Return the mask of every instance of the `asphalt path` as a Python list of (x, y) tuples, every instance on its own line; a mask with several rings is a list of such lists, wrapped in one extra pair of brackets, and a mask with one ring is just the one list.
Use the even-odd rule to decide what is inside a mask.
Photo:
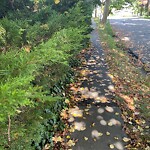
[(149, 67), (150, 65), (150, 19), (134, 18), (110, 18), (110, 23), (115, 30), (116, 31), (118, 32), (118, 36), (128, 44), (128, 46), (133, 53), (137, 56), (139, 56), (139, 60), (140, 58), (142, 62), (148, 64)]
[(92, 44), (91, 53), (85, 54), (86, 64), (82, 66), (82, 70), (87, 70), (87, 73), (81, 82), (82, 82), (78, 92), (82, 93), (81, 94), (81, 99), (75, 108), (70, 109), (70, 116), (72, 115), (73, 119), (69, 119), (70, 124), (73, 128), (75, 130), (70, 133), (71, 138), (75, 139), (78, 141), (72, 149), (75, 150), (112, 150), (110, 149), (119, 150), (125, 150), (125, 146), (126, 144), (123, 139), (127, 137), (123, 129), (123, 121), (121, 117), (121, 111), (117, 104), (112, 100), (114, 96), (113, 93), (114, 87), (112, 82), (109, 76), (108, 67), (105, 60), (105, 55), (100, 43), (99, 34), (94, 21), (93, 26), (94, 30), (91, 34), (91, 42)]

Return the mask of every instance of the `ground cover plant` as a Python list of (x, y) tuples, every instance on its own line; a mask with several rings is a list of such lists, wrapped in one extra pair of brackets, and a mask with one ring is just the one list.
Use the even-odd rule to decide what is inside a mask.
[(113, 32), (109, 23), (104, 27), (99, 25), (100, 36), (101, 38), (101, 42), (106, 53), (107, 59), (106, 57), (109, 67), (110, 74), (108, 74), (113, 81), (115, 85), (115, 100), (120, 106), (122, 110), (122, 117), (124, 120), (125, 124), (124, 128), (127, 134), (130, 138), (129, 143), (126, 148), (129, 149), (149, 149), (150, 147), (149, 129), (150, 107), (149, 99), (150, 97), (150, 84), (149, 86), (150, 81), (150, 77), (147, 75), (142, 74), (142, 73), (139, 69), (139, 68), (133, 59), (124, 48), (126, 47), (117, 39), (117, 42), (115, 39), (115, 33)]

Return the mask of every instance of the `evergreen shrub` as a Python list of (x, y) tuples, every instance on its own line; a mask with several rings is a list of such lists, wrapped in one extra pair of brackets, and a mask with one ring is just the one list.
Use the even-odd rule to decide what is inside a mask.
[[(64, 128), (64, 127), (60, 119), (59, 113), (63, 107), (65, 107), (63, 100), (64, 96), (65, 85), (71, 81), (73, 74), (71, 67), (77, 64), (74, 58), (78, 55), (81, 49), (86, 45), (89, 38), (88, 34), (91, 30), (90, 25), (90, 21), (91, 7), (87, 7), (86, 2), (81, 1), (77, 4), (74, 3), (74, 7), (61, 14), (58, 12), (48, 8), (44, 8), (36, 12), (32, 12), (30, 16), (27, 12), (27, 17), (23, 12), (23, 17), (19, 19), (19, 17), (15, 20), (14, 15), (11, 20), (11, 14), (7, 19), (7, 17), (0, 20), (0, 30), (4, 31), (0, 35), (1, 46), (5, 45), (8, 51), (2, 51), (0, 57), (0, 74), (1, 78), (0, 83), (0, 118), (1, 128), (0, 133), (5, 136), (0, 137), (2, 142), (0, 148), (7, 145), (7, 136), (4, 135), (7, 130), (8, 116), (9, 114), (12, 120), (11, 137), (12, 138), (11, 145), (11, 149), (42, 149), (45, 144), (50, 143), (52, 144), (52, 138), (55, 132)], [(28, 51), (25, 47), (26, 45), (32, 46)], [(21, 11), (19, 11), (19, 16), (21, 16)], [(26, 133), (28, 134), (26, 138)]]

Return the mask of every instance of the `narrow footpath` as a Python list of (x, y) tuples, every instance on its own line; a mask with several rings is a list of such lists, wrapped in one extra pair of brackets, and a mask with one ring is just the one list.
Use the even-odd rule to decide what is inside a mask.
[(114, 87), (109, 76), (108, 68), (105, 59), (105, 55), (100, 43), (98, 30), (96, 28), (96, 24), (93, 20), (92, 26), (94, 30), (91, 34), (91, 41), (92, 45), (91, 52), (86, 54), (86, 64), (82, 66), (82, 70), (86, 70), (86, 75), (83, 79), (80, 87), (78, 92), (80, 92), (82, 100), (78, 102), (76, 107), (72, 108), (70, 111), (70, 126), (74, 127), (74, 131), (70, 132), (71, 139), (77, 140), (76, 144), (71, 148), (74, 150), (112, 150), (110, 149), (119, 150), (125, 150), (125, 143), (126, 135), (123, 129), (123, 121), (121, 117), (121, 111), (115, 102), (113, 102), (113, 97)]

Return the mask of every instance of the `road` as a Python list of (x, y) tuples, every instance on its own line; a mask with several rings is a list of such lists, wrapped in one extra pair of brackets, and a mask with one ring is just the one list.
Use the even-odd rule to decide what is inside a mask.
[(141, 59), (141, 61), (145, 63), (149, 66), (150, 66), (150, 19), (134, 18), (110, 18), (110, 22), (115, 31), (117, 31), (118, 36), (128, 44), (128, 46), (135, 55), (139, 56), (139, 59)]

